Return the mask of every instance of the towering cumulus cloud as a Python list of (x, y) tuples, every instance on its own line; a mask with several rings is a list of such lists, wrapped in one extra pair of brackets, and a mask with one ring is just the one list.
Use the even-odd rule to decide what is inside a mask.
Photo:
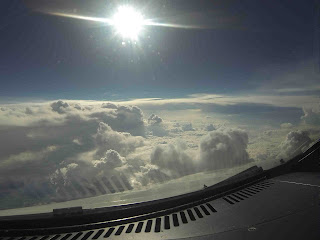
[(148, 119), (148, 129), (153, 136), (155, 136), (162, 137), (167, 135), (168, 133), (168, 132), (165, 127), (163, 123), (163, 122), (162, 118), (154, 114), (151, 114)]
[(207, 135), (203, 137), (200, 143), (200, 163), (203, 168), (210, 170), (234, 166), (250, 162), (249, 156), (247, 152), (248, 137), (247, 133), (241, 130), (235, 129), (225, 129), (223, 130), (218, 130), (211, 132)]
[(317, 109), (305, 108), (303, 108), (304, 115), (301, 117), (302, 121), (306, 124), (316, 125), (320, 125), (320, 103)]
[(279, 155), (278, 154), (278, 158), (282, 158), (287, 160), (303, 152), (310, 145), (312, 141), (309, 136), (309, 132), (303, 131), (297, 130), (299, 131), (292, 131), (287, 134), (286, 138), (281, 144), (281, 151)]
[(151, 114), (148, 119), (148, 123), (152, 125), (157, 124), (163, 123), (162, 122), (162, 118), (161, 118), (158, 116), (154, 114)]
[(189, 174), (195, 172), (197, 167), (194, 163), (190, 155), (186, 153), (187, 147), (183, 142), (178, 142), (174, 145), (170, 144), (163, 146), (156, 146), (151, 155), (151, 163), (156, 165), (160, 168), (165, 170), (170, 173), (170, 176), (177, 177)]

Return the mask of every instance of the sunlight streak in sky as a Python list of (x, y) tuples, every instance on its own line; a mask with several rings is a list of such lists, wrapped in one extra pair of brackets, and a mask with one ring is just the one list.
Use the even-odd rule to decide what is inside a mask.
[[(58, 16), (76, 19), (89, 21), (105, 23), (112, 26), (115, 25), (115, 24), (112, 18), (101, 18), (97, 17), (85, 16), (81, 15), (64, 13), (56, 12), (50, 12), (47, 14)], [(171, 28), (190, 29), (200, 29), (207, 28), (207, 27), (195, 25), (188, 25), (172, 23), (160, 22), (156, 22), (152, 20), (148, 19), (144, 19), (142, 23), (145, 26), (149, 26), (166, 27)]]

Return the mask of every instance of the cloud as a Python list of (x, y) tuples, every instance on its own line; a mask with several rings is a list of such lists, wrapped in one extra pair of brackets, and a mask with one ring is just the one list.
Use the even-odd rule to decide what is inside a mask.
[(140, 166), (140, 167), (139, 171), (134, 174), (134, 178), (132, 180), (132, 185), (139, 188), (141, 186), (145, 186), (150, 185), (155, 183), (159, 183), (170, 180), (170, 178), (167, 174), (162, 171), (161, 171), (159, 167), (153, 164), (147, 164)]
[(248, 154), (247, 150), (248, 140), (248, 136), (246, 132), (242, 130), (234, 129), (219, 129), (210, 133), (202, 138), (200, 142), (200, 163), (204, 169), (211, 170), (222, 168), (231, 167), (247, 163), (251, 161)]
[(307, 108), (303, 108), (304, 115), (301, 118), (301, 119), (305, 124), (316, 125), (320, 125), (320, 107), (318, 107), (318, 109)]
[(115, 105), (111, 108), (104, 107), (100, 109), (105, 109), (105, 111), (96, 111), (91, 114), (90, 117), (97, 118), (111, 126), (115, 131), (128, 132), (136, 136), (145, 136), (145, 127), (143, 119), (143, 114), (140, 108), (133, 106), (129, 106)]
[(292, 128), (293, 126), (293, 124), (291, 123), (283, 123), (279, 126), (282, 128)]
[[(21, 176), (22, 182), (28, 179), (39, 179), (39, 181), (47, 181), (49, 175), (56, 170), (59, 165), (64, 162), (67, 163), (78, 161), (85, 161), (89, 162), (103, 157), (106, 152), (111, 149), (116, 151), (125, 156), (144, 144), (145, 127), (143, 120), (143, 115), (141, 110), (134, 106), (125, 106), (117, 105), (117, 109), (111, 108), (102, 108), (96, 104), (86, 105), (83, 106), (78, 103), (59, 101), (51, 103), (30, 104), (26, 107), (24, 104), (16, 105), (11, 105), (5, 108), (0, 118), (0, 176), (0, 183), (10, 176)], [(142, 135), (140, 136), (134, 136), (131, 134)]]
[(216, 130), (216, 129), (213, 124), (209, 124), (205, 126), (204, 130), (207, 131), (212, 131)]
[(154, 114), (151, 114), (148, 119), (148, 122), (150, 125), (154, 125), (162, 123), (163, 119), (158, 116)]
[(116, 104), (108, 102), (109, 103), (102, 103), (101, 107), (103, 108), (118, 109), (118, 106)]
[[(300, 109), (303, 107), (314, 107), (315, 103), (319, 102), (318, 95), (289, 95), (261, 94), (261, 92), (257, 92), (246, 96), (241, 95), (203, 94), (194, 94), (187, 96), (189, 97), (169, 99), (162, 98), (154, 99), (146, 98), (130, 100), (131, 101), (118, 102), (118, 104), (127, 104), (139, 106), (141, 109), (153, 111), (158, 110), (175, 111), (191, 109), (204, 109), (204, 111), (209, 110), (209, 112), (213, 111), (216, 106), (217, 112), (221, 106), (221, 112), (225, 111), (232, 112), (253, 112), (261, 109), (262, 112), (267, 111), (281, 110), (286, 110), (286, 108), (296, 108)], [(245, 110), (241, 111), (240, 106)], [(226, 110), (222, 109), (226, 106)]]
[(50, 105), (52, 109), (52, 111), (56, 112), (60, 114), (61, 114), (65, 113), (68, 108), (69, 108), (69, 104), (66, 102), (64, 102), (60, 100), (56, 102), (54, 102)]
[(182, 125), (181, 129), (184, 131), (194, 131), (196, 130), (192, 127), (192, 123), (187, 123), (183, 125)]
[(112, 169), (123, 166), (125, 163), (126, 165), (126, 159), (123, 157), (116, 151), (112, 149), (108, 149), (104, 157), (99, 160), (94, 161), (93, 164), (95, 168), (102, 169), (106, 168), (107, 169)]
[(175, 133), (179, 133), (183, 132), (183, 131), (181, 127), (177, 127), (170, 129), (170, 132)]
[(168, 172), (174, 177), (178, 177), (186, 175), (195, 172), (196, 168), (195, 164), (190, 156), (187, 152), (187, 145), (182, 142), (177, 142), (175, 145), (171, 144), (163, 145), (159, 145), (155, 147), (151, 154), (151, 163), (158, 166), (159, 168), (164, 169)]
[(168, 132), (163, 122), (162, 118), (154, 114), (151, 114), (148, 119), (148, 129), (153, 136), (162, 137), (167, 136), (168, 134)]
[(82, 108), (80, 104), (76, 104), (75, 103), (74, 108), (78, 110), (82, 110)]
[[(57, 201), (101, 194), (109, 187), (102, 182), (105, 176), (110, 182), (113, 175), (125, 188), (125, 181), (135, 189), (155, 183), (162, 182), (199, 172), (237, 166), (251, 161), (248, 154), (248, 134), (243, 130), (221, 127), (220, 120), (214, 113), (210, 115), (212, 119), (217, 125), (209, 124), (199, 131), (193, 127), (191, 123), (185, 123), (186, 118), (198, 125), (203, 124), (202, 118), (206, 109), (215, 113), (224, 112), (233, 112), (245, 117), (260, 108), (260, 112), (276, 113), (282, 109), (259, 105), (216, 106), (215, 104), (199, 103), (187, 103), (194, 108), (201, 109), (196, 111), (188, 110), (188, 114), (192, 114), (192, 118), (185, 117), (181, 119), (179, 112), (165, 120), (156, 114), (151, 114), (146, 120), (140, 107), (123, 105), (123, 103), (110, 103), (90, 101), (60, 101), (55, 102), (14, 104), (1, 107), (0, 114), (0, 185), (7, 189), (14, 189), (15, 193), (31, 194), (26, 186), (30, 186), (58, 193), (59, 198), (50, 200)], [(283, 158), (293, 152), (297, 144), (304, 140), (308, 142), (310, 138), (301, 133), (296, 134), (292, 133), (286, 139), (274, 156)], [(271, 141), (278, 137), (279, 123), (276, 131), (267, 125), (261, 131), (269, 129), (264, 135), (269, 134)], [(281, 120), (282, 126), (283, 132), (287, 132), (291, 123)], [(193, 96), (206, 101), (211, 101), (207, 95), (205, 96)], [(269, 154), (260, 154), (260, 159), (271, 159)], [(73, 190), (77, 192), (71, 196), (68, 192)], [(310, 116), (310, 112), (305, 111), (305, 116)], [(177, 141), (178, 137), (186, 142)], [(75, 184), (79, 180), (80, 188)], [(299, 120), (303, 111), (299, 109), (300, 113)], [(116, 182), (111, 183), (116, 188)], [(292, 111), (296, 114), (296, 107)], [(313, 108), (312, 113), (317, 113)]]
[(150, 125), (149, 124), (148, 129), (153, 136), (162, 137), (166, 136), (168, 135), (168, 131), (166, 130), (165, 126), (161, 124), (162, 125)]
[(107, 150), (112, 149), (117, 151), (125, 155), (133, 151), (137, 148), (143, 145), (143, 138), (135, 136), (131, 136), (131, 134), (129, 133), (125, 133), (114, 131), (112, 129), (108, 124), (101, 122), (100, 122), (98, 127), (97, 132), (93, 137), (95, 139), (96, 147), (95, 157), (101, 157)]
[[(257, 155), (256, 159), (263, 168), (268, 169), (276, 166), (285, 161), (287, 161), (300, 154), (309, 148), (313, 142), (309, 135), (310, 135), (310, 131), (294, 130), (288, 133), (283, 141), (276, 144), (271, 149), (266, 152), (261, 152)], [(277, 132), (280, 130), (274, 132), (274, 134), (282, 134)]]
[(286, 160), (288, 160), (293, 157), (301, 153), (307, 149), (312, 142), (312, 141), (309, 136), (309, 133), (305, 131), (298, 130), (296, 131), (292, 131), (288, 133), (285, 140), (281, 143), (280, 147), (281, 149), (279, 154), (278, 155), (278, 159), (282, 158)]
[(157, 166), (171, 177), (175, 178), (202, 171), (207, 171), (237, 166), (248, 163), (252, 161), (249, 157), (247, 150), (248, 140), (248, 136), (245, 131), (237, 129), (223, 129), (219, 130), (214, 130), (202, 138), (199, 145), (199, 153), (192, 153), (184, 142), (179, 141), (174, 144), (159, 145), (154, 148), (151, 155), (151, 163)]

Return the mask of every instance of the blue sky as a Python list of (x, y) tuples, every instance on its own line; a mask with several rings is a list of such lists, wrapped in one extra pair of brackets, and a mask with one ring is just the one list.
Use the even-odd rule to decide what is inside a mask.
[[(314, 22), (314, 1), (266, 1), (262, 2), (250, 1), (182, 1), (132, 1), (131, 4), (141, 10), (146, 17), (182, 23), (204, 25), (207, 29), (182, 29), (158, 27), (147, 27), (137, 43), (122, 45), (122, 39), (114, 35), (111, 28), (100, 23), (94, 23), (44, 14), (43, 10), (71, 12), (75, 11), (84, 15), (103, 17), (109, 16), (117, 5), (113, 1), (51, 1), (50, 5), (41, 1), (28, 0), (23, 2), (17, 1), (0, 1), (0, 65), (1, 87), (0, 93), (3, 98), (82, 99), (116, 99), (146, 97), (161, 97), (174, 98), (196, 93), (209, 93), (236, 94), (255, 91), (269, 82), (279, 83), (278, 77), (279, 73), (294, 70), (305, 64), (316, 65)], [(295, 79), (299, 86), (304, 79)], [(319, 80), (316, 72), (314, 81)]]

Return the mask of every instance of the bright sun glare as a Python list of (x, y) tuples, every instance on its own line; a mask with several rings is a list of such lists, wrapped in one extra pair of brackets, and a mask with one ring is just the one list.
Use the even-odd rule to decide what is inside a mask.
[(144, 19), (142, 15), (137, 11), (133, 8), (129, 6), (120, 6), (117, 11), (111, 20), (112, 24), (115, 28), (118, 35), (119, 34), (124, 38), (128, 38), (133, 40), (138, 38), (139, 35), (143, 27), (144, 23)]

